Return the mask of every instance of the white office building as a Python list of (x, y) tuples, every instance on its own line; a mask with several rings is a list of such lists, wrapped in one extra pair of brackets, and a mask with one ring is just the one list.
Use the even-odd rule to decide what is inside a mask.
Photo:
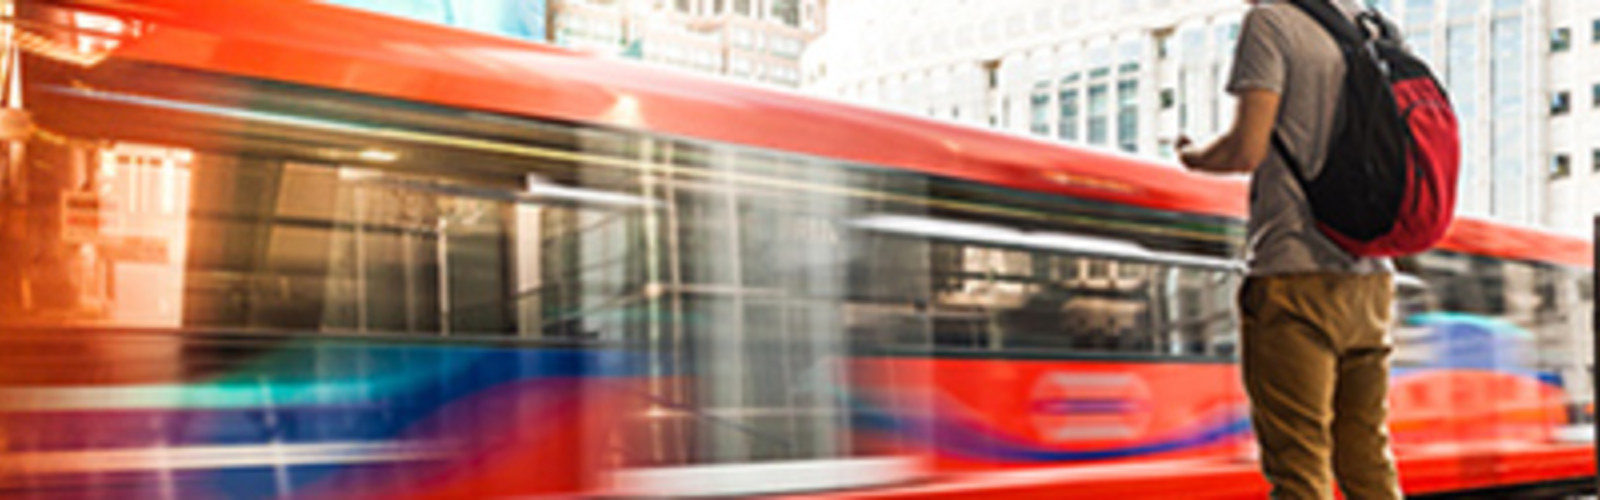
[[(1232, 121), (1233, 101), (1223, 90), (1246, 1), (1236, 0), (834, 0), (829, 32), (813, 45), (806, 59), (806, 88), (818, 94), (930, 116), (1153, 157), (1172, 158), (1172, 139), (1183, 133), (1201, 140), (1218, 134)], [(1600, 113), (1590, 105), (1600, 60), (1590, 32), (1600, 27), (1571, 20), (1600, 18), (1600, 0), (1379, 0), (1372, 2), (1405, 28), (1409, 40), (1448, 86), (1462, 119), (1464, 150), (1460, 211), (1516, 224), (1567, 226), (1593, 209), (1574, 206), (1600, 186), (1600, 175), (1591, 165), (1600, 127), (1578, 125)], [(1555, 24), (1568, 28), (1569, 47), (1554, 52), (1545, 35)], [(1560, 83), (1569, 109), (1552, 116), (1557, 94), (1547, 101), (1542, 90)], [(1547, 184), (1552, 171), (1538, 167), (1546, 162), (1571, 164), (1566, 176)]]
[(657, 64), (787, 87), (796, 87), (801, 83), (800, 58), (807, 44), (826, 28), (825, 0), (554, 0), (551, 4), (551, 41), (559, 45), (600, 53), (624, 55)]
[(1549, 126), (1541, 157), (1548, 177), (1547, 224), (1561, 231), (1582, 235), (1593, 235), (1593, 218), (1600, 209), (1600, 0), (1550, 0), (1549, 9), (1551, 22), (1546, 26), (1550, 37), (1537, 40), (1549, 56), (1547, 84), (1541, 93), (1540, 110), (1549, 116)]

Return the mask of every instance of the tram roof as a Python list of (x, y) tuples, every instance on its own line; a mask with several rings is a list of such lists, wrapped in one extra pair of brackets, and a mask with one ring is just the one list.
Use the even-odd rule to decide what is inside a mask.
[[(112, 52), (113, 57), (480, 110), (746, 145), (869, 164), (894, 167), (1013, 188), (1199, 215), (1241, 219), (1245, 216), (1248, 187), (1241, 179), (1191, 174), (1171, 165), (1118, 153), (1063, 144), (833, 101), (801, 94), (571, 51), (537, 43), (478, 33), (303, 0), (57, 0), (58, 4), (75, 6), (148, 23), (150, 27)], [(1462, 218), (1442, 246), (1446, 249), (1495, 257), (1543, 261), (1584, 268), (1593, 266), (1591, 244), (1581, 239)]]

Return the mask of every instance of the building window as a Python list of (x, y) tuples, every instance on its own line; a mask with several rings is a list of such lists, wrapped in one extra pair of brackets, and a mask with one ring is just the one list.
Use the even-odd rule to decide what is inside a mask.
[(1178, 117), (1179, 129), (1184, 131), (1188, 126), (1190, 102), (1189, 96), (1190, 92), (1188, 85), (1188, 72), (1181, 67), (1178, 72), (1178, 90), (1183, 93), (1183, 97), (1180, 99), (1181, 103), (1177, 105), (1178, 109)]
[(1559, 179), (1564, 178), (1570, 175), (1571, 161), (1569, 155), (1565, 154), (1557, 154), (1553, 157), (1550, 169), (1550, 179)]
[[(1490, 186), (1489, 201), (1492, 213), (1507, 220), (1528, 220), (1530, 204), (1527, 200), (1530, 191), (1526, 181), (1530, 164), (1524, 157), (1527, 147), (1526, 123), (1515, 119), (1490, 120), (1489, 164)], [(1497, 117), (1519, 117), (1525, 115), (1528, 106), (1526, 97), (1527, 89), (1524, 74), (1526, 63), (1521, 56), (1525, 48), (1522, 16), (1505, 16), (1494, 20), (1491, 25), (1490, 78), (1490, 115)]]
[(1138, 109), (1137, 104), (1138, 84), (1137, 80), (1125, 80), (1118, 83), (1118, 131), (1119, 147), (1126, 152), (1136, 152), (1138, 139)]
[(1405, 24), (1408, 26), (1424, 26), (1430, 23), (1434, 18), (1435, 13), (1434, 0), (1407, 0), (1405, 12)]
[(1163, 110), (1167, 110), (1173, 108), (1176, 103), (1176, 91), (1172, 88), (1166, 88), (1161, 90), (1160, 95), (1160, 108)]
[(1566, 91), (1561, 91), (1553, 94), (1550, 103), (1550, 112), (1552, 116), (1559, 116), (1567, 114), (1570, 110), (1571, 106), (1570, 99), (1570, 93)]
[(1433, 66), (1434, 56), (1432, 35), (1430, 31), (1423, 30), (1419, 30), (1408, 34), (1407, 39), (1407, 44), (1414, 54), (1429, 64)]
[(1478, 13), (1482, 3), (1481, 0), (1450, 0), (1449, 5), (1449, 19), (1453, 20), (1468, 19), (1472, 18)]
[(1109, 134), (1110, 90), (1107, 84), (1099, 83), (1091, 86), (1088, 91), (1088, 142), (1095, 145), (1106, 145), (1109, 141)]
[(1592, 105), (1595, 107), (1600, 108), (1600, 83), (1597, 83), (1592, 86), (1591, 92), (1592, 94)]
[(1592, 41), (1595, 43), (1600, 43), (1600, 19), (1595, 19), (1592, 23)]
[(1047, 136), (1050, 131), (1050, 124), (1048, 120), (1048, 114), (1050, 102), (1050, 96), (1048, 92), (1048, 83), (1040, 83), (1036, 87), (1031, 97), (1030, 107), (1031, 121), (1030, 131), (1036, 135)]
[(1079, 137), (1078, 124), (1080, 112), (1080, 91), (1075, 88), (1064, 88), (1059, 92), (1060, 120), (1058, 131), (1058, 138), (1069, 141), (1076, 141)]
[(1591, 167), (1593, 171), (1600, 172), (1600, 148), (1592, 150), (1592, 159)]
[[(1024, 251), (943, 241), (931, 244), (934, 307), (943, 311), (992, 311), (992, 314), (952, 314), (931, 324), (934, 346), (991, 349), (1051, 350), (1159, 355), (1227, 356), (1235, 350), (1231, 337), (1237, 326), (1228, 313), (1230, 285), (1224, 271), (1146, 264), (1106, 258)], [(1153, 301), (1136, 291), (1158, 285), (1168, 292), (1153, 295), (1161, 300)]]
[[(1480, 31), (1475, 24), (1464, 24), (1449, 27), (1444, 34), (1444, 47), (1447, 52), (1440, 57), (1445, 61), (1446, 84), (1452, 94), (1458, 96), (1477, 96), (1481, 66), (1478, 62), (1478, 56), (1481, 52), (1477, 42)], [(1468, 124), (1474, 123), (1478, 118), (1478, 100), (1473, 98), (1463, 98), (1453, 103), (1459, 123)], [(1479, 179), (1478, 162), (1468, 160), (1462, 162), (1460, 174), (1462, 185), (1471, 185)], [(1473, 141), (1463, 141), (1461, 151), (1463, 160), (1474, 158), (1483, 145)]]
[(800, 23), (801, 11), (800, 0), (777, 0), (771, 4), (771, 14), (783, 23), (792, 27), (799, 27)]
[(1551, 52), (1563, 52), (1569, 50), (1571, 43), (1571, 29), (1566, 27), (1563, 27), (1552, 30), (1550, 42)]

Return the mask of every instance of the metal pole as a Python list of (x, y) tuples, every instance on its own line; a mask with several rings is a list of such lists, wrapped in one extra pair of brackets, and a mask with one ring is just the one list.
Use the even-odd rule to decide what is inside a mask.
[[(1590, 306), (1593, 317), (1591, 321), (1591, 343), (1594, 356), (1590, 360), (1587, 367), (1591, 377), (1591, 399), (1588, 406), (1592, 409), (1600, 399), (1600, 381), (1596, 381), (1596, 363), (1600, 363), (1600, 307)], [(1596, 216), (1594, 222), (1594, 260), (1591, 266), (1595, 277), (1590, 281), (1595, 293), (1600, 293), (1600, 216)], [(1600, 419), (1590, 415), (1595, 432), (1596, 440), (1590, 440), (1594, 446), (1596, 463), (1600, 463)], [(1596, 491), (1600, 493), (1600, 473), (1596, 475)], [(1592, 294), (1591, 297), (1600, 297)], [(1585, 411), (1579, 414), (1589, 413)]]

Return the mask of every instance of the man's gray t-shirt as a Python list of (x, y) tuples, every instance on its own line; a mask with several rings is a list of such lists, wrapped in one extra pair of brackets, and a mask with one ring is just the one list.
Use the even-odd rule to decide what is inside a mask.
[[(1233, 95), (1252, 89), (1271, 90), (1282, 96), (1276, 129), (1311, 178), (1319, 173), (1328, 150), (1345, 69), (1339, 47), (1314, 19), (1287, 2), (1267, 0), (1252, 8), (1245, 17), (1227, 89)], [(1257, 276), (1323, 272), (1366, 274), (1390, 271), (1392, 265), (1384, 259), (1358, 259), (1346, 253), (1319, 232), (1302, 189), (1275, 147), (1253, 174), (1247, 248), (1250, 273)], [(1359, 12), (1360, 6), (1349, 0), (1331, 0), (1348, 14)]]

